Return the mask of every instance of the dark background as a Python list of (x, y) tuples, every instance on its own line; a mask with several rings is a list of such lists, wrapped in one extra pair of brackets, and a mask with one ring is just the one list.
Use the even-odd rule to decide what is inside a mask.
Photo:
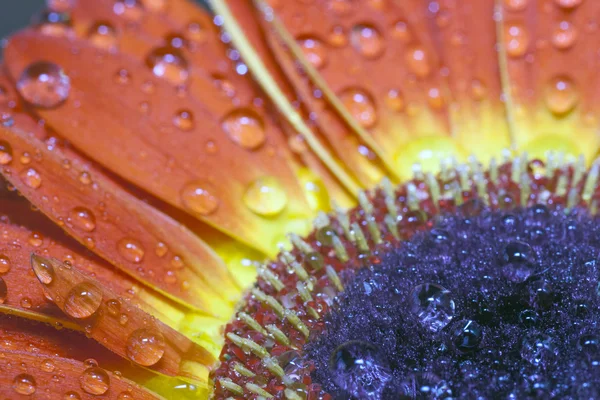
[[(45, 4), (45, 0), (0, 0), (0, 38), (4, 37), (28, 24), (33, 16), (40, 11), (44, 9)], [(204, 0), (195, 0), (199, 3), (204, 3)], [(95, 0), (76, 0), (79, 1), (97, 1)]]

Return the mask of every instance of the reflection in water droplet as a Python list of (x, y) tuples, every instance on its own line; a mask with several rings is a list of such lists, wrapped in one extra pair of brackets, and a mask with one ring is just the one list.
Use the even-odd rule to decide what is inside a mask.
[(46, 372), (53, 372), (55, 369), (56, 368), (52, 360), (50, 359), (44, 359), (40, 364), (40, 369), (41, 369)]
[(35, 189), (39, 188), (42, 183), (42, 179), (39, 173), (35, 169), (31, 168), (27, 168), (20, 173), (20, 177), (23, 182), (29, 187)]
[(64, 304), (65, 312), (72, 317), (80, 319), (89, 317), (95, 313), (100, 306), (102, 299), (102, 292), (96, 285), (90, 282), (83, 282), (74, 286), (69, 292)]
[(234, 142), (247, 149), (255, 149), (262, 145), (266, 139), (266, 134), (262, 118), (256, 113), (249, 109), (236, 109), (227, 115), (222, 122), (222, 128)]
[(326, 64), (327, 58), (327, 50), (324, 44), (319, 40), (315, 38), (309, 37), (304, 37), (297, 40), (307, 60), (311, 65), (317, 69), (322, 68)]
[(127, 354), (130, 359), (136, 363), (145, 366), (150, 366), (156, 364), (163, 357), (165, 350), (165, 340), (162, 334), (158, 331), (151, 329), (142, 328), (135, 331), (128, 337), (127, 344)]
[(527, 51), (529, 44), (529, 35), (524, 26), (517, 25), (508, 26), (505, 30), (505, 41), (506, 51), (509, 56), (514, 58), (523, 56)]
[(47, 285), (51, 284), (54, 279), (55, 275), (54, 269), (51, 263), (45, 260), (39, 258), (35, 256), (32, 256), (31, 264), (34, 271), (37, 277), (43, 284)]
[(99, 48), (107, 50), (111, 50), (116, 48), (118, 41), (117, 33), (113, 25), (106, 21), (100, 21), (95, 23), (89, 28), (88, 33), (88, 38), (93, 45)]
[(370, 94), (365, 91), (365, 90), (357, 88), (351, 88), (343, 91), (339, 96), (340, 99), (348, 111), (360, 125), (366, 128), (371, 128), (377, 123), (377, 112), (374, 101)]
[(448, 290), (439, 285), (431, 283), (427, 283), (416, 286), (411, 292), (409, 296), (409, 302), (411, 310), (418, 318), (419, 322), (424, 326), (433, 332), (437, 332), (450, 323), (454, 315), (455, 309), (455, 304)]
[(548, 85), (545, 92), (545, 98), (546, 104), (550, 111), (556, 114), (565, 114), (571, 111), (575, 107), (579, 100), (579, 95), (574, 83), (568, 77), (556, 77), (551, 80)]
[(385, 51), (385, 42), (380, 32), (373, 26), (365, 24), (360, 24), (353, 27), (351, 32), (350, 39), (352, 45), (364, 58), (373, 59), (378, 57)]
[(18, 375), (14, 378), (12, 386), (15, 392), (22, 395), (32, 395), (36, 390), (36, 382), (33, 376), (23, 373)]
[(418, 77), (423, 78), (427, 76), (431, 73), (431, 70), (428, 53), (420, 46), (414, 46), (409, 48), (405, 55), (407, 64), (410, 70)]
[(36, 107), (45, 108), (53, 108), (59, 106), (68, 98), (71, 86), (69, 77), (64, 72), (61, 67), (53, 63), (44, 61), (39, 61), (31, 64), (24, 69), (19, 78), (16, 85), (17, 89), (21, 95), (27, 102)]
[(182, 188), (180, 195), (184, 206), (191, 211), (203, 215), (208, 215), (214, 212), (219, 208), (220, 200), (214, 195), (210, 185), (204, 182), (198, 181), (191, 181)]
[(142, 5), (139, 0), (115, 0), (113, 7), (113, 12), (117, 15), (131, 22), (135, 22), (139, 21), (142, 17), (144, 12)]
[(130, 238), (123, 238), (117, 242), (117, 250), (120, 255), (128, 261), (132, 263), (141, 263), (144, 257), (145, 251), (143, 245), (137, 240)]
[(0, 254), (0, 274), (4, 274), (10, 271), (11, 266), (11, 262), (8, 256), (4, 255), (5, 254)]
[(3, 140), (0, 140), (0, 165), (6, 165), (10, 163), (12, 161), (13, 157), (13, 153), (11, 145), (7, 142)]
[(173, 121), (174, 125), (178, 128), (183, 131), (188, 131), (193, 129), (194, 125), (194, 119), (193, 114), (190, 110), (184, 109), (182, 110), (178, 110), (175, 114)]
[(279, 214), (286, 207), (288, 200), (287, 194), (284, 189), (276, 178), (268, 176), (257, 179), (248, 186), (243, 198), (244, 204), (253, 212), (258, 215), (265, 216), (273, 216)]
[(188, 63), (183, 54), (179, 49), (169, 46), (154, 48), (146, 58), (146, 64), (156, 76), (163, 78), (175, 85), (182, 85), (189, 79)]
[(94, 230), (96, 226), (96, 220), (94, 215), (92, 211), (86, 208), (82, 207), (76, 207), (71, 210), (70, 215), (70, 222), (77, 228), (85, 231), (90, 232)]
[(8, 293), (8, 291), (6, 283), (2, 277), (0, 277), (0, 304), (4, 304), (4, 303), (6, 300)]
[(102, 369), (98, 367), (92, 367), (85, 370), (80, 377), (80, 386), (82, 390), (86, 393), (93, 395), (102, 395), (108, 391), (110, 383), (109, 375)]

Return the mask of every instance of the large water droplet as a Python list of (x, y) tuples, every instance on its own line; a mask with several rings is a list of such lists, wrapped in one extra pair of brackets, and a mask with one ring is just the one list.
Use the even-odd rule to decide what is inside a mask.
[(102, 369), (98, 367), (90, 367), (83, 372), (79, 380), (81, 389), (86, 393), (93, 395), (102, 395), (108, 391), (110, 384), (110, 380), (108, 374)]
[(94, 215), (92, 211), (86, 208), (82, 207), (76, 207), (71, 210), (70, 215), (70, 222), (77, 228), (85, 231), (90, 232), (94, 230), (96, 226), (96, 220)]
[(545, 91), (545, 99), (547, 107), (552, 113), (561, 115), (570, 112), (575, 107), (579, 100), (579, 95), (574, 83), (568, 77), (556, 77), (551, 79)]
[(9, 164), (12, 160), (13, 159), (13, 155), (12, 146), (7, 142), (3, 140), (0, 140), (0, 165), (5, 165)]
[(455, 347), (459, 352), (464, 353), (472, 352), (478, 349), (483, 339), (483, 328), (476, 322), (472, 320), (463, 320), (458, 322), (455, 331), (454, 329), (452, 340)]
[(416, 286), (411, 292), (409, 296), (409, 302), (411, 311), (418, 317), (420, 323), (432, 332), (436, 332), (440, 330), (450, 323), (454, 315), (455, 309), (455, 304), (448, 290), (439, 285), (431, 283), (427, 283)]
[(11, 266), (11, 262), (9, 257), (3, 254), (0, 254), (0, 274), (4, 274), (8, 272), (10, 270)]
[(231, 140), (245, 148), (250, 149), (255, 149), (262, 145), (266, 139), (266, 133), (262, 119), (258, 114), (251, 110), (247, 109), (237, 109), (227, 115), (223, 120), (222, 127)]
[(266, 176), (258, 179), (251, 183), (244, 194), (243, 199), (245, 205), (254, 213), (263, 216), (273, 216), (279, 214), (286, 207), (288, 200), (285, 190), (275, 177)]
[(118, 41), (117, 32), (113, 25), (106, 21), (100, 21), (95, 23), (89, 28), (88, 33), (88, 38), (93, 45), (99, 48), (107, 50), (111, 50), (116, 48)]
[(72, 32), (72, 22), (69, 13), (56, 11), (57, 10), (46, 10), (40, 14), (36, 24), (36, 28), (45, 35), (59, 37), (64, 36)]
[(218, 209), (220, 202), (219, 198), (214, 195), (212, 191), (211, 186), (204, 182), (198, 181), (193, 181), (186, 184), (182, 189), (180, 194), (184, 206), (191, 211), (203, 215), (210, 215)]
[(360, 24), (354, 26), (351, 31), (350, 40), (353, 47), (365, 58), (372, 59), (379, 57), (385, 51), (385, 43), (380, 31), (373, 26), (368, 24)]
[(518, 25), (508, 26), (505, 30), (505, 42), (506, 50), (507, 54), (511, 57), (519, 57), (523, 56), (526, 52), (528, 48), (529, 44), (529, 35), (525, 27)]
[(392, 377), (390, 368), (387, 360), (384, 354), (375, 346), (367, 342), (361, 341), (351, 341), (343, 344), (336, 348), (329, 360), (329, 366), (334, 375), (334, 379), (337, 385), (349, 395), (354, 398), (367, 399), (378, 398), (386, 384)]
[(29, 396), (36, 392), (37, 387), (36, 386), (36, 382), (33, 376), (23, 373), (18, 375), (14, 378), (12, 387), (16, 393)]
[(59, 66), (53, 63), (44, 61), (40, 61), (31, 64), (24, 69), (19, 78), (16, 85), (17, 89), (21, 95), (27, 102), (36, 107), (45, 108), (53, 108), (59, 106), (68, 98), (71, 86), (69, 78)]
[(156, 76), (163, 78), (176, 85), (181, 85), (185, 83), (189, 77), (188, 63), (183, 54), (179, 49), (169, 46), (154, 48), (147, 57), (146, 60), (146, 64)]
[(35, 256), (32, 256), (31, 264), (34, 271), (37, 277), (43, 284), (47, 285), (51, 284), (55, 277), (55, 272), (53, 267), (51, 263)]
[(566, 21), (561, 21), (558, 25), (554, 32), (552, 38), (552, 42), (555, 47), (561, 50), (565, 50), (571, 47), (575, 42), (577, 38), (577, 31), (574, 25)]
[(143, 245), (138, 240), (131, 238), (123, 238), (117, 242), (117, 250), (121, 256), (129, 262), (134, 263), (141, 263), (144, 257), (145, 251)]
[(163, 357), (165, 350), (165, 340), (162, 334), (158, 331), (151, 329), (142, 328), (135, 331), (129, 336), (127, 343), (127, 354), (130, 359), (138, 364), (145, 366), (150, 366), (156, 364)]
[(532, 334), (523, 339), (520, 353), (522, 358), (527, 361), (536, 366), (545, 366), (551, 363), (555, 360), (559, 353), (558, 349), (553, 342), (552, 338), (550, 336), (543, 334)]
[(532, 263), (534, 260), (534, 252), (532, 248), (528, 243), (520, 241), (511, 241), (503, 249), (502, 257), (504, 263), (502, 272), (505, 277), (511, 281), (516, 282), (524, 282), (534, 271)]
[(80, 319), (89, 317), (97, 311), (102, 301), (102, 291), (94, 284), (90, 282), (83, 282), (74, 286), (69, 292), (64, 304), (65, 312), (72, 317)]
[(339, 97), (342, 102), (348, 111), (360, 125), (366, 128), (371, 128), (377, 123), (377, 112), (374, 100), (369, 93), (362, 89), (356, 88), (349, 88), (340, 93)]
[(307, 60), (311, 65), (317, 69), (322, 68), (326, 64), (327, 58), (327, 49), (325, 45), (319, 40), (315, 38), (309, 37), (304, 37), (297, 40)]
[(36, 189), (40, 187), (42, 183), (42, 179), (39, 173), (35, 169), (31, 168), (27, 168), (20, 173), (21, 180), (30, 188)]
[(194, 127), (194, 119), (192, 111), (185, 109), (176, 111), (173, 121), (174, 125), (179, 129), (183, 131), (191, 131)]
[(8, 291), (6, 283), (2, 277), (0, 277), (0, 304), (4, 304), (8, 295)]

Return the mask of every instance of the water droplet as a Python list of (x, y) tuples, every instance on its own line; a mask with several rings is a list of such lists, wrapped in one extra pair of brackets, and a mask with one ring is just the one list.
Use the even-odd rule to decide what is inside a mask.
[(55, 272), (53, 267), (51, 263), (35, 256), (32, 256), (31, 264), (34, 271), (37, 277), (43, 284), (48, 285), (52, 283), (55, 277)]
[(584, 0), (555, 0), (555, 3), (560, 7), (566, 9), (572, 9), (580, 5), (583, 1)]
[(317, 271), (323, 268), (324, 266), (324, 261), (323, 257), (320, 253), (316, 252), (312, 252), (307, 255), (306, 256), (305, 261), (311, 271)]
[(539, 322), (539, 318), (537, 314), (534, 310), (523, 310), (519, 315), (519, 319), (521, 323), (522, 324), (526, 327), (528, 327), (528, 328), (537, 326), (538, 322)]
[(366, 24), (360, 24), (354, 26), (351, 31), (350, 40), (353, 47), (365, 58), (372, 59), (379, 57), (385, 51), (385, 43), (381, 34), (374, 26)]
[(55, 369), (56, 368), (52, 360), (50, 359), (46, 359), (42, 361), (39, 368), (45, 372), (53, 372)]
[(196, 22), (192, 22), (187, 25), (186, 37), (191, 41), (198, 43), (203, 42), (206, 38), (207, 34), (204, 28), (200, 23)]
[(79, 181), (83, 184), (87, 185), (92, 183), (91, 175), (87, 172), (85, 171), (81, 173), (79, 177)]
[(544, 279), (536, 279), (535, 281), (529, 282), (527, 288), (529, 296), (529, 304), (533, 307), (539, 310), (547, 310), (552, 306), (553, 302), (553, 294), (552, 287), (549, 282)]
[(523, 339), (520, 353), (522, 358), (527, 361), (536, 366), (545, 365), (553, 362), (558, 355), (559, 354), (558, 349), (554, 344), (550, 336), (543, 334), (532, 334)]
[(71, 391), (69, 391), (65, 393), (63, 399), (66, 400), (80, 400), (81, 398), (77, 392)]
[(503, 271), (504, 276), (511, 281), (516, 282), (524, 282), (534, 271), (532, 264), (535, 253), (532, 248), (528, 243), (520, 241), (512, 241), (505, 246), (502, 257), (504, 262)]
[(473, 98), (477, 101), (480, 101), (484, 99), (487, 93), (487, 89), (485, 85), (482, 81), (476, 79), (472, 81), (471, 86), (471, 94)]
[(354, 398), (379, 398), (383, 389), (392, 376), (388, 362), (384, 354), (375, 346), (367, 342), (359, 341), (349, 341), (337, 347), (331, 355), (329, 362), (329, 366), (334, 374), (334, 380), (339, 387)]
[(60, 37), (68, 34), (72, 32), (72, 22), (69, 13), (52, 10), (46, 10), (40, 14), (35, 27), (44, 35)]
[(131, 80), (131, 76), (128, 70), (123, 68), (121, 68), (116, 72), (114, 76), (114, 80), (117, 84), (124, 85), (128, 84)]
[(251, 183), (246, 190), (243, 197), (244, 204), (253, 212), (258, 215), (265, 216), (273, 216), (279, 214), (286, 207), (288, 200), (285, 190), (275, 177), (266, 176), (258, 179)]
[(116, 48), (118, 41), (117, 32), (113, 25), (106, 21), (100, 21), (95, 23), (89, 28), (88, 33), (88, 38), (91, 43), (95, 46), (102, 49), (107, 50), (111, 50)]
[(580, 353), (587, 358), (588, 362), (592, 364), (599, 365), (600, 363), (600, 339), (597, 335), (589, 334), (580, 337), (577, 343), (577, 348)]
[(521, 11), (525, 9), (528, 3), (528, 0), (505, 0), (504, 3), (507, 8), (513, 11)]
[(8, 256), (4, 255), (5, 254), (0, 254), (0, 274), (4, 274), (8, 272), (10, 270), (11, 266), (11, 262)]
[(121, 308), (121, 304), (119, 300), (115, 299), (111, 299), (106, 302), (106, 304), (108, 313), (112, 316), (115, 317), (119, 314)]
[(329, 0), (328, 4), (327, 5), (329, 9), (336, 13), (340, 15), (344, 15), (352, 10), (352, 5), (350, 0)]
[(117, 15), (131, 22), (138, 22), (142, 18), (144, 11), (140, 1), (136, 0), (115, 0), (113, 7), (113, 12)]
[(342, 47), (346, 45), (348, 40), (345, 30), (342, 26), (334, 26), (330, 32), (328, 38), (328, 42), (331, 46), (338, 47)]
[(342, 102), (348, 111), (360, 125), (366, 128), (371, 128), (377, 123), (377, 112), (374, 101), (370, 94), (364, 90), (357, 88), (349, 88), (340, 93), (339, 97)]
[(4, 304), (4, 303), (6, 300), (8, 293), (8, 291), (6, 283), (2, 277), (0, 277), (0, 304)]
[(427, 95), (427, 100), (431, 108), (438, 110), (444, 107), (445, 101), (441, 91), (439, 88), (433, 87), (428, 90)]
[(462, 353), (468, 353), (477, 350), (481, 343), (483, 338), (483, 329), (477, 322), (470, 320), (463, 320), (458, 322), (456, 328), (453, 333), (453, 344), (458, 351)]
[(552, 38), (552, 42), (554, 46), (558, 49), (563, 50), (570, 48), (575, 42), (577, 38), (577, 31), (573, 24), (572, 24), (567, 21), (561, 21), (558, 25), (554, 32)]
[(65, 312), (72, 317), (80, 319), (89, 317), (95, 313), (101, 305), (102, 297), (102, 291), (94, 284), (90, 282), (83, 282), (74, 286), (69, 292), (64, 304)]
[(39, 174), (35, 169), (31, 168), (27, 168), (20, 173), (21, 180), (29, 187), (35, 189), (39, 188), (41, 186), (42, 180), (41, 176)]
[(20, 301), (20, 304), (22, 308), (29, 309), (32, 307), (32, 303), (31, 299), (27, 297), (23, 297)]
[(513, 25), (509, 26), (505, 29), (505, 41), (506, 51), (509, 56), (514, 58), (523, 56), (527, 51), (529, 44), (529, 34), (523, 26)]
[(181, 198), (185, 207), (195, 213), (203, 215), (210, 215), (218, 209), (220, 201), (212, 192), (211, 186), (206, 183), (199, 181), (194, 181), (186, 184), (181, 191)]
[(76, 207), (71, 210), (70, 215), (70, 222), (77, 228), (85, 231), (90, 232), (94, 230), (96, 226), (96, 220), (94, 215), (91, 210), (83, 207)]
[(9, 164), (12, 160), (13, 158), (13, 154), (11, 145), (7, 142), (3, 140), (0, 140), (0, 165), (5, 165)]
[(222, 122), (222, 128), (234, 142), (247, 149), (255, 149), (261, 146), (266, 141), (266, 134), (263, 122), (261, 117), (253, 111), (248, 109), (236, 109), (225, 117)]
[(408, 26), (405, 21), (399, 21), (395, 22), (391, 31), (392, 35), (396, 38), (404, 42), (408, 42), (411, 38), (411, 34), (409, 29)]
[(176, 127), (183, 131), (191, 131), (194, 127), (194, 119), (192, 111), (186, 109), (182, 109), (177, 111), (173, 119), (173, 122)]
[(386, 104), (390, 109), (394, 111), (399, 112), (403, 111), (405, 107), (405, 102), (404, 97), (400, 91), (396, 89), (392, 89), (387, 92), (386, 98)]
[(326, 64), (327, 58), (327, 49), (325, 45), (319, 40), (315, 38), (311, 37), (304, 37), (297, 40), (303, 52), (305, 57), (310, 64), (317, 69), (322, 68)]
[(12, 387), (16, 393), (23, 395), (32, 395), (36, 390), (36, 382), (33, 376), (23, 373), (18, 375), (14, 378)]
[(73, 7), (75, 3), (75, 0), (46, 0), (46, 3), (49, 9), (61, 12), (66, 12), (70, 11)]
[(416, 286), (411, 292), (409, 296), (409, 301), (411, 310), (418, 318), (420, 323), (433, 332), (437, 332), (450, 323), (454, 315), (455, 309), (455, 304), (453, 300), (450, 296), (450, 292), (442, 286), (431, 283), (427, 283)]
[(182, 85), (189, 79), (188, 63), (183, 54), (179, 49), (169, 46), (154, 48), (147, 57), (146, 60), (146, 64), (157, 77), (163, 78), (175, 85)]
[(43, 237), (40, 233), (36, 232), (32, 232), (29, 237), (28, 240), (28, 242), (31, 246), (36, 247), (40, 247), (43, 243)]
[(155, 248), (155, 252), (158, 257), (163, 257), (167, 254), (168, 250), (168, 246), (164, 243), (162, 242), (158, 242)]
[(80, 377), (80, 386), (83, 391), (89, 394), (94, 395), (102, 395), (107, 392), (109, 388), (109, 384), (110, 380), (108, 374), (102, 369), (98, 367), (92, 367), (85, 370)]
[(549, 83), (545, 92), (545, 99), (548, 109), (555, 114), (565, 114), (571, 111), (575, 107), (579, 100), (579, 95), (574, 83), (568, 77), (554, 77)]
[(40, 61), (31, 64), (24, 69), (19, 78), (16, 85), (17, 89), (21, 95), (27, 102), (36, 107), (45, 108), (53, 108), (59, 106), (68, 98), (71, 86), (69, 77), (64, 72), (61, 67), (53, 63), (44, 61)]
[(129, 336), (127, 343), (127, 356), (133, 361), (143, 366), (150, 366), (156, 364), (163, 357), (165, 350), (165, 340), (162, 334), (158, 331), (151, 329), (142, 328), (135, 331)]
[(144, 257), (145, 250), (142, 244), (137, 240), (130, 238), (123, 238), (117, 242), (117, 249), (120, 255), (128, 261), (132, 263), (141, 263)]
[(428, 76), (431, 72), (431, 68), (429, 60), (429, 56), (425, 49), (419, 46), (412, 46), (406, 53), (406, 61), (409, 68), (417, 77), (423, 78)]

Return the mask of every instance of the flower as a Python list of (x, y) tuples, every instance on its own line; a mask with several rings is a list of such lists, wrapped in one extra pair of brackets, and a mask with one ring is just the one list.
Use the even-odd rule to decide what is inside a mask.
[[(208, 398), (399, 398), (463, 396), (470, 393), (593, 398), (598, 358), (596, 280), (596, 225), (598, 164), (586, 169), (600, 147), (594, 103), (596, 6), (592, 1), (558, 0), (541, 5), (527, 0), (411, 1), (295, 0), (211, 1), (216, 17), (186, 0), (52, 0), (39, 21), (6, 41), (0, 91), (0, 165), (6, 188), (1, 195), (0, 290), (2, 329), (0, 392), (7, 397), (34, 395), (49, 398)], [(577, 340), (577, 346), (561, 347), (564, 340)]]

